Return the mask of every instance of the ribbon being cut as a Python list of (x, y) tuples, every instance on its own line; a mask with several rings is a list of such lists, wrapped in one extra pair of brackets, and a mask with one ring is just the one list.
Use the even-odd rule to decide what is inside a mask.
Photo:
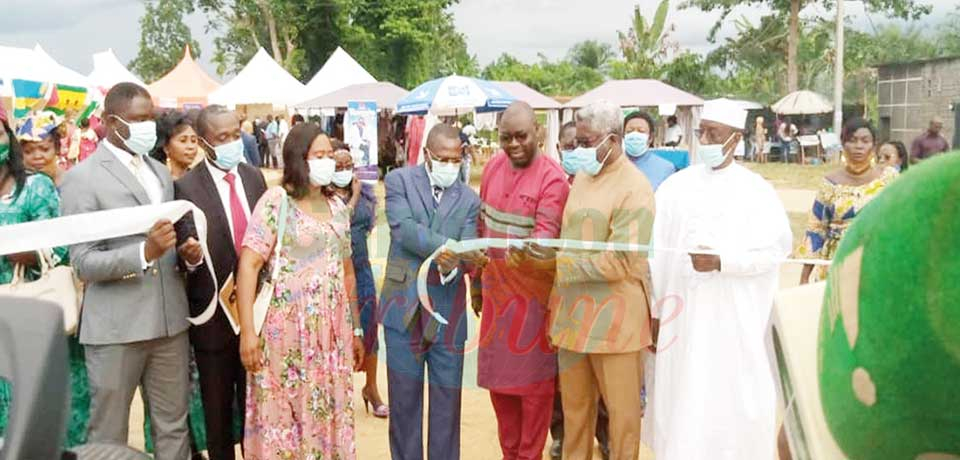
[[(218, 284), (213, 269), (212, 259), (206, 244), (207, 227), (205, 213), (190, 202), (180, 200), (160, 204), (107, 210), (7, 226), (0, 226), (0, 256), (10, 254), (33, 251), (59, 246), (68, 246), (85, 242), (105, 240), (131, 235), (146, 234), (157, 221), (163, 219), (175, 222), (192, 210), (198, 240), (202, 247), (204, 262), (216, 287)], [(207, 308), (198, 316), (186, 319), (193, 325), (202, 325), (214, 317), (219, 298), (215, 293)], [(235, 333), (239, 333), (239, 320), (233, 316), (226, 305), (221, 305)]]
[[(214, 273), (212, 261), (206, 242), (206, 219), (204, 213), (190, 202), (180, 200), (156, 205), (123, 208), (0, 227), (0, 255), (24, 252), (146, 233), (158, 219), (167, 219), (174, 223), (192, 210), (196, 226), (198, 240), (201, 244), (205, 264), (215, 286), (219, 286)], [(419, 268), (417, 283), (418, 296), (422, 307), (441, 324), (447, 325), (448, 321), (433, 309), (427, 291), (427, 275), (430, 267), (437, 255), (445, 249), (460, 254), (490, 248), (519, 248), (529, 243), (544, 247), (566, 250), (635, 252), (653, 252), (654, 247), (650, 245), (627, 243), (617, 243), (556, 239), (511, 239), (485, 238), (458, 242), (452, 241), (437, 249)], [(239, 333), (239, 322), (227, 306), (220, 302), (215, 294), (204, 312), (187, 320), (194, 325), (201, 325), (213, 318), (218, 302), (224, 311), (235, 333)], [(656, 248), (657, 251), (720, 255), (722, 251), (674, 248)], [(831, 261), (787, 258), (782, 263), (829, 265)]]
[[(654, 252), (654, 246), (642, 244), (587, 241), (563, 239), (522, 239), (483, 238), (458, 242), (451, 241), (439, 248), (425, 260), (418, 270), (417, 286), (418, 296), (421, 306), (435, 319), (442, 325), (449, 325), (448, 321), (432, 308), (427, 289), (427, 278), (430, 267), (434, 260), (442, 251), (447, 250), (457, 254), (461, 254), (491, 248), (507, 249), (512, 247), (520, 248), (529, 243), (544, 247), (562, 250), (605, 251), (626, 252)], [(688, 254), (701, 254), (721, 256), (725, 252), (700, 249), (666, 248), (660, 247), (655, 251), (683, 253)], [(831, 265), (830, 260), (802, 259), (785, 258), (779, 262), (784, 263), (820, 265)]]

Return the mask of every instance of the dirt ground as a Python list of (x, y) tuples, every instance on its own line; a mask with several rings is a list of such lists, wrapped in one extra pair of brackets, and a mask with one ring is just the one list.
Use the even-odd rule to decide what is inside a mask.
[[(461, 427), (461, 459), (466, 460), (489, 460), (501, 458), (497, 434), (496, 420), (487, 392), (476, 385), (477, 353), (473, 351), (465, 356)], [(822, 167), (801, 166), (785, 167), (781, 165), (748, 165), (769, 180), (775, 187), (791, 219), (795, 242), (799, 243), (802, 237), (802, 228), (816, 192), (815, 188), (826, 169)], [(358, 459), (389, 459), (388, 430), (388, 421), (379, 419), (364, 411), (360, 391), (364, 384), (364, 374), (354, 374), (355, 395), (354, 400)], [(375, 276), (382, 275), (389, 241), (389, 236), (381, 210), (377, 227), (370, 237), (370, 250)], [(142, 414), (141, 399), (137, 395), (131, 412), (129, 445), (139, 449), (143, 449)], [(796, 265), (784, 265), (781, 272), (781, 287), (789, 287), (798, 285), (800, 267)], [(386, 370), (381, 345), (378, 377), (381, 394), (386, 401)], [(468, 335), (475, 338), (479, 324), (471, 314)], [(642, 446), (640, 460), (650, 460), (655, 457), (647, 446)], [(280, 175), (278, 171), (265, 171), (269, 183), (278, 183)], [(376, 188), (382, 204), (383, 189), (382, 183)], [(548, 451), (550, 442), (549, 436), (543, 459), (549, 459)], [(478, 186), (479, 173), (474, 175), (474, 187)], [(600, 459), (599, 451), (595, 450), (594, 458)]]

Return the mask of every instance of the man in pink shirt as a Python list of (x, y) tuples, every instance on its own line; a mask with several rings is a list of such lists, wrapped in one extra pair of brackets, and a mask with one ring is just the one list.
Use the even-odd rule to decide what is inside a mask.
[[(556, 355), (547, 337), (548, 303), (554, 279), (554, 271), (538, 269), (517, 253), (491, 248), (488, 253), (490, 261), (474, 278), (472, 292), (474, 310), (482, 313), (478, 371), (478, 385), (490, 390), (492, 403), (498, 419), (499, 439), (505, 460), (540, 459), (551, 419), (557, 369)], [(480, 190), (482, 209), (478, 224), (478, 235), (482, 238), (557, 238), (560, 233), (563, 211), (569, 190), (566, 176), (558, 163), (541, 154), (538, 147), (536, 118), (533, 109), (524, 102), (515, 102), (504, 112), (499, 129), (502, 149), (485, 167)]]

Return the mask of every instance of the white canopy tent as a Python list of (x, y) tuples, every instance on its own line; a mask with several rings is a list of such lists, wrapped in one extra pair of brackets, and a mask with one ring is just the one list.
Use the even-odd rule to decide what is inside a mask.
[(351, 85), (367, 83), (376, 83), (376, 79), (342, 48), (338, 47), (331, 55), (321, 68), (306, 85), (306, 96), (301, 101), (316, 98), (330, 93)]
[(292, 106), (304, 100), (305, 86), (279, 65), (264, 49), (260, 48), (247, 65), (231, 80), (218, 89), (209, 94), (208, 103), (231, 106), (257, 104), (270, 104), (282, 106)]
[(82, 87), (90, 87), (92, 82), (84, 75), (60, 64), (50, 56), (45, 51), (39, 44), (35, 44), (34, 51), (40, 61), (45, 63), (50, 72), (50, 77), (46, 80), (40, 80), (68, 85)]
[(92, 84), (100, 88), (101, 90), (106, 91), (118, 83), (125, 82), (130, 82), (135, 83), (146, 88), (146, 84), (123, 65), (116, 56), (112, 49), (93, 54), (92, 58), (94, 66), (93, 70), (88, 77)]
[(3, 82), (2, 94), (9, 96), (11, 89), (10, 82), (14, 79), (37, 81), (47, 83), (55, 83), (81, 87), (90, 87), (90, 80), (83, 75), (59, 64), (42, 49), (38, 43), (33, 49), (13, 47), (0, 46), (0, 78)]

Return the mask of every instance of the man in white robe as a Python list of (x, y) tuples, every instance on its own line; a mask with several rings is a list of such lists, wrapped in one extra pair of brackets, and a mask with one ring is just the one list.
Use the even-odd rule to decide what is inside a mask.
[[(734, 153), (742, 143), (746, 112), (734, 105), (708, 103), (704, 108), (699, 132), (699, 163), (675, 174), (662, 184), (657, 193), (652, 274), (660, 326), (656, 357), (655, 394), (651, 416), (654, 427), (653, 445), (657, 460), (769, 460), (774, 458), (776, 435), (775, 384), (764, 341), (778, 280), (780, 261), (790, 253), (792, 238), (787, 215), (771, 184), (734, 161)], [(655, 248), (699, 248), (720, 254), (710, 255), (659, 251)]]

